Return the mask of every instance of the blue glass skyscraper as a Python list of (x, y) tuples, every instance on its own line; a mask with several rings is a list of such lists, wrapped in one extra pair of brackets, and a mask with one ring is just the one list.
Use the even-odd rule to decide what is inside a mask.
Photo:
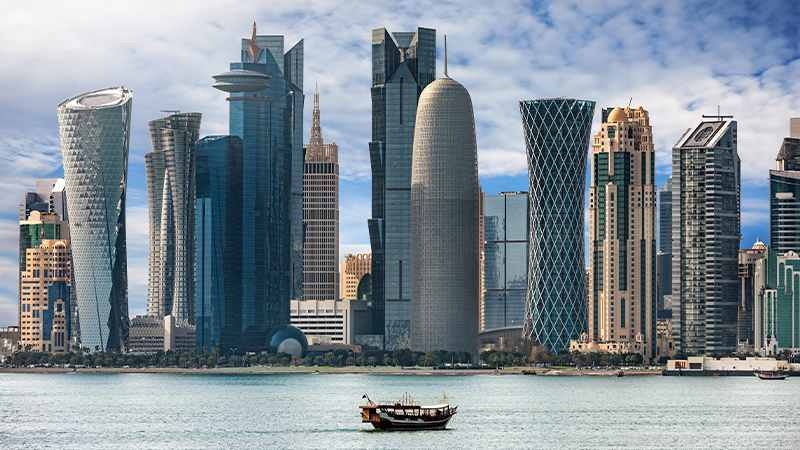
[(242, 139), (243, 166), (242, 183), (242, 305), (241, 328), (243, 335), (241, 346), (246, 349), (259, 349), (265, 347), (268, 330), (289, 321), (289, 298), (301, 294), (302, 270), (302, 112), (303, 40), (299, 42), (284, 55), (284, 36), (256, 35), (255, 24), (251, 38), (242, 40), (241, 62), (231, 63), (229, 72), (215, 76), (216, 88), (230, 93), (229, 133)]
[(242, 140), (235, 136), (210, 136), (199, 140), (196, 149), (196, 169), (195, 232), (195, 316), (197, 347), (206, 350), (218, 348), (224, 351), (240, 346), (242, 307), (241, 289), (242, 237)]
[(524, 322), (528, 272), (528, 192), (503, 192), (496, 195), (484, 194), (482, 203), (484, 235), (484, 270), (481, 332), (511, 327), (521, 328)]
[(436, 41), (435, 29), (418, 28), (416, 32), (389, 32), (384, 28), (372, 30), (372, 140), (369, 145), (372, 173), (372, 217), (368, 222), (372, 255), (373, 333), (385, 335), (384, 344), (386, 349), (408, 348), (411, 316), (411, 251), (410, 228), (411, 202), (411, 163), (417, 104), (420, 93), (435, 78)]

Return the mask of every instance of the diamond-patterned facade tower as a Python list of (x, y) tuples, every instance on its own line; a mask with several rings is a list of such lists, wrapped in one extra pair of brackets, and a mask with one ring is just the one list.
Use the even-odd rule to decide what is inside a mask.
[(124, 347), (128, 332), (127, 276), (126, 258), (125, 207), (132, 92), (125, 87), (115, 87), (82, 94), (64, 101), (57, 108), (61, 149), (67, 194), (67, 205), (70, 225), (76, 295), (80, 321), (81, 346), (94, 351), (120, 351)]
[(586, 164), (592, 119), (595, 105), (593, 101), (557, 98), (520, 101), (520, 107), (526, 143), (529, 177), (529, 278), (523, 335), (534, 343), (544, 346), (548, 351), (555, 353), (567, 350), (570, 339), (575, 339), (586, 330), (586, 305), (584, 263), (584, 199)]
[(160, 317), (170, 314), (181, 323), (194, 322), (193, 304), (194, 270), (193, 256), (194, 234), (195, 169), (194, 164), (196, 142), (199, 137), (201, 113), (177, 113), (153, 121), (149, 123), (153, 152), (145, 154), (150, 221), (150, 259), (148, 287), (148, 314)]

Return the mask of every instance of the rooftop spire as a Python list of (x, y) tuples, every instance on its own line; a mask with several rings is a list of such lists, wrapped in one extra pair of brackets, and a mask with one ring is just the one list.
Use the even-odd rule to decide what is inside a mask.
[(444, 36), (444, 76), (449, 78), (447, 65), (448, 61), (447, 46), (447, 42), (446, 33)]
[(248, 44), (248, 52), (250, 55), (252, 62), (256, 63), (260, 52), (260, 48), (258, 46), (256, 42), (257, 33), (255, 20), (253, 23), (251, 37)]
[(312, 115), (312, 124), (309, 139), (309, 148), (316, 150), (322, 148), (323, 144), (323, 140), (320, 121), (320, 114), (319, 93), (318, 84), (315, 83), (314, 101)]

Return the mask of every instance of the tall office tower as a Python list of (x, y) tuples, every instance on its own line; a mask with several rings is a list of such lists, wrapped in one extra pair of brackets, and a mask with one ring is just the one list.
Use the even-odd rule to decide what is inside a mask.
[(194, 213), (195, 240), (194, 251), (195, 272), (194, 305), (197, 347), (208, 351), (215, 348), (226, 350), (240, 346), (242, 315), (242, 195), (242, 174), (244, 163), (242, 156), (242, 140), (235, 136), (209, 136), (198, 140), (196, 148), (196, 195)]
[(372, 217), (368, 222), (372, 255), (373, 334), (384, 335), (384, 348), (389, 349), (408, 348), (410, 344), (411, 296), (411, 243), (410, 239), (411, 189), (411, 159), (418, 98), (423, 89), (435, 78), (436, 40), (435, 29), (418, 28), (416, 32), (389, 32), (384, 28), (372, 30), (372, 137), (369, 148), (372, 170)]
[(364, 277), (371, 273), (371, 253), (360, 253), (358, 254), (350, 254), (346, 255), (342, 263), (341, 276), (341, 292), (340, 297), (345, 300), (352, 300), (359, 299), (357, 294), (359, 285)]
[(229, 134), (241, 137), (243, 150), (242, 199), (242, 329), (245, 336), (241, 347), (255, 350), (265, 348), (268, 330), (289, 323), (289, 301), (292, 294), (300, 295), (302, 288), (302, 112), (303, 40), (284, 54), (284, 36), (257, 35), (254, 23), (251, 39), (242, 39), (241, 62), (231, 63), (229, 72), (214, 76), (215, 88), (229, 93)]
[(673, 194), (672, 319), (674, 342), (677, 354), (690, 355), (713, 355), (728, 354), (736, 351), (738, 280), (738, 251), (740, 235), (740, 162), (737, 151), (737, 122), (726, 117), (705, 116), (695, 128), (686, 131), (673, 148), (672, 169)]
[(125, 211), (132, 91), (123, 87), (115, 87), (81, 94), (63, 102), (58, 106), (59, 136), (64, 169), (73, 263), (74, 288), (76, 292), (82, 346), (94, 351), (120, 351), (124, 348), (128, 331), (127, 270)]
[(588, 339), (605, 347), (620, 349), (627, 353), (639, 353), (648, 359), (655, 356), (656, 235), (655, 230), (655, 154), (648, 112), (641, 107), (634, 108), (603, 108), (601, 128), (593, 137), (589, 202), (589, 248), (590, 274), (588, 278)]
[(338, 148), (335, 143), (324, 144), (320, 122), (319, 94), (318, 89), (314, 95), (314, 101), (310, 139), (306, 148), (303, 179), (303, 219), (305, 234), (303, 245), (303, 298), (307, 300), (337, 300), (339, 291), (339, 275), (338, 271), (339, 249), (339, 181)]
[(800, 138), (800, 118), (791, 118), (790, 121), (790, 137), (795, 138)]
[(148, 196), (150, 251), (148, 289), (148, 314), (160, 317), (171, 315), (179, 323), (194, 323), (193, 311), (194, 265), (193, 259), (194, 233), (195, 169), (194, 164), (196, 142), (198, 138), (201, 118), (201, 113), (177, 113), (149, 122), (153, 152), (145, 154)]
[(21, 274), (20, 301), (20, 346), (27, 351), (56, 352), (65, 352), (71, 350), (71, 289), (72, 285), (70, 245), (69, 240), (60, 240), (44, 239), (37, 246), (27, 249), (25, 253), (26, 268)]
[(528, 192), (502, 192), (496, 195), (483, 194), (482, 200), (484, 268), (483, 283), (482, 321), (480, 329), (482, 332), (511, 327), (521, 328), (524, 323), (528, 273)]
[(63, 178), (45, 179), (36, 180), (36, 187), (34, 191), (26, 192), (20, 205), (20, 211), (19, 216), (20, 220), (26, 220), (31, 212), (35, 210), (44, 213), (54, 213), (64, 221), (68, 220), (66, 208), (66, 196), (65, 183)]
[(770, 250), (782, 256), (787, 251), (800, 252), (800, 134), (796, 137), (790, 137), (784, 138), (776, 158), (776, 169), (769, 171), (770, 183)]
[(756, 286), (759, 279), (756, 275), (758, 268), (757, 262), (767, 257), (767, 247), (763, 242), (758, 241), (749, 249), (740, 249), (738, 255), (738, 271), (739, 289), (737, 319), (737, 346), (739, 350), (752, 351), (754, 346), (753, 333), (753, 310), (755, 302), (755, 297), (760, 293)]
[(672, 181), (671, 177), (658, 190), (657, 196), (658, 212), (657, 222), (658, 232), (656, 271), (657, 284), (656, 289), (656, 309), (660, 313), (667, 309), (671, 309), (669, 297), (671, 293), (672, 247), (671, 235), (672, 231)]
[(528, 288), (523, 332), (525, 337), (555, 353), (567, 350), (570, 341), (586, 331), (586, 298), (584, 256), (584, 196), (586, 161), (595, 102), (591, 101), (559, 98), (521, 101), (520, 107), (526, 143), (529, 181), (529, 265)]
[(479, 187), (477, 163), (477, 152), (473, 108), (469, 93), (461, 84), (448, 77), (445, 54), (445, 75), (427, 86), (420, 95), (413, 142), (411, 189), (411, 257), (412, 310), (411, 333), (412, 350), (428, 352), (442, 350), (474, 353), (477, 349), (479, 285)]

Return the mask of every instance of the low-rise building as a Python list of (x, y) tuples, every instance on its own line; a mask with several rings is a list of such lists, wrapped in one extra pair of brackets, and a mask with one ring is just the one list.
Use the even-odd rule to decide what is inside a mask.
[(570, 341), (569, 351), (581, 353), (597, 353), (630, 354), (635, 353), (645, 355), (645, 345), (640, 335), (633, 340), (596, 341), (590, 340), (584, 332), (579, 339)]
[(715, 358), (704, 356), (693, 356), (686, 359), (676, 359), (668, 361), (665, 374), (670, 375), (674, 375), (683, 374), (690, 375), (694, 374), (699, 375), (703, 374), (724, 375), (752, 375), (754, 371), (790, 371), (794, 369), (787, 361), (763, 357), (749, 357), (742, 359), (734, 357)]
[(129, 331), (128, 352), (135, 353), (156, 353), (160, 351), (172, 351), (179, 352), (195, 350), (196, 340), (196, 326), (177, 321), (169, 314), (162, 319), (156, 316), (146, 315), (132, 318)]
[(20, 330), (18, 326), (10, 326), (6, 327), (0, 327), (0, 363), (4, 362), (6, 358), (18, 350), (18, 345), (20, 337)]
[(290, 324), (301, 330), (308, 339), (309, 345), (324, 344), (353, 344), (355, 335), (366, 334), (369, 330), (370, 312), (366, 301), (356, 300), (341, 301), (337, 300), (290, 300)]

